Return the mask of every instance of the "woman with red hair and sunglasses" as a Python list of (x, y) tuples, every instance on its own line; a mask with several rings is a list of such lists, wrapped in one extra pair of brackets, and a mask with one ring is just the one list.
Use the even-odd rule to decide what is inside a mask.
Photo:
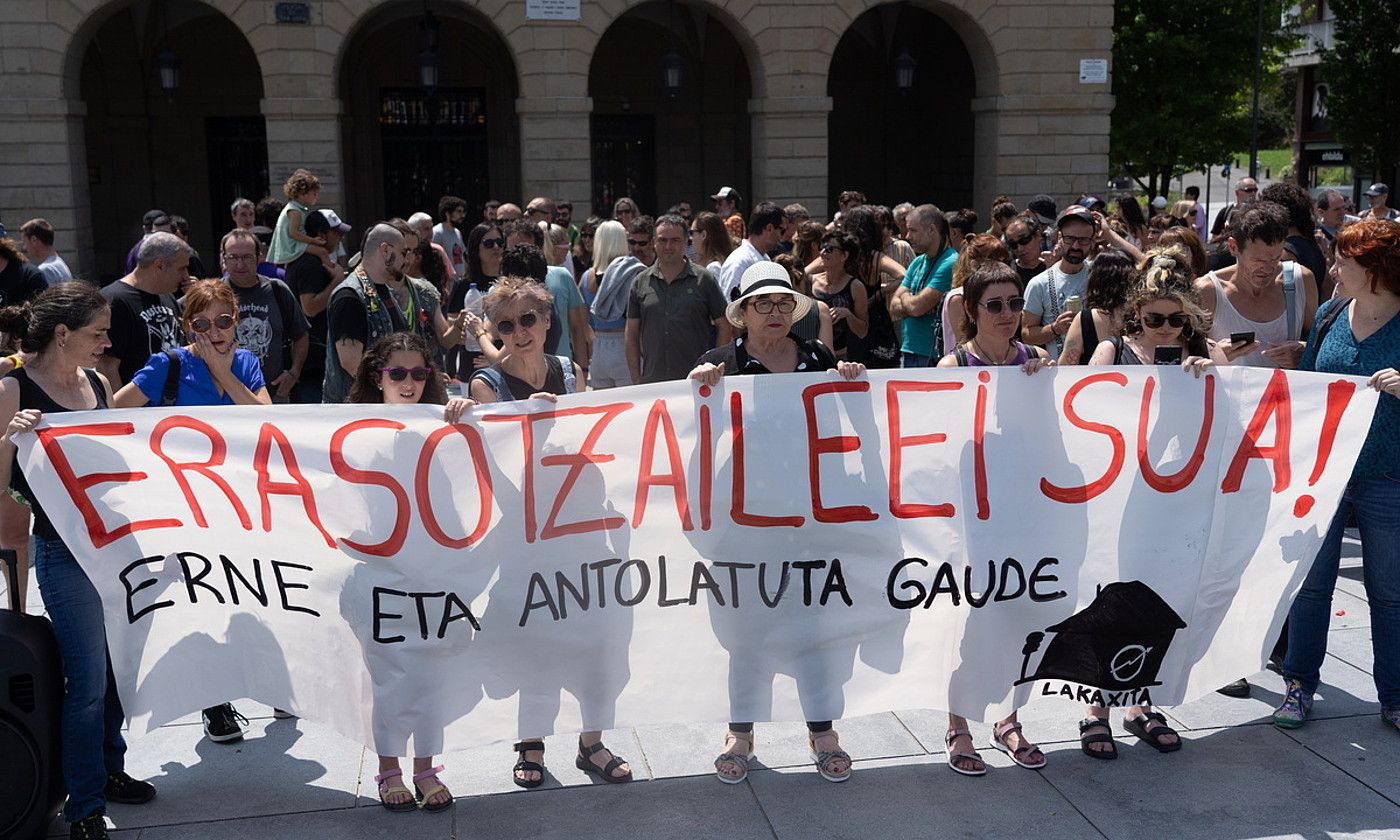
[[(172, 350), (154, 353), (134, 377), (113, 396), (113, 408), (135, 408), (149, 405), (163, 406), (271, 405), (271, 399), (262, 375), (260, 362), (254, 353), (237, 347), (238, 302), (230, 286), (223, 279), (208, 279), (191, 283), (183, 299), (182, 327), (190, 343)], [(241, 740), (247, 719), (238, 713), (230, 702), (203, 709), (205, 735), (217, 743), (231, 743)]]
[(1369, 431), (1340, 504), (1318, 554), (1289, 612), (1288, 646), (1282, 669), (1287, 686), (1285, 700), (1272, 716), (1276, 726), (1292, 729), (1303, 725), (1310, 714), (1327, 645), (1332, 596), (1338, 575), (1343, 532), (1353, 513), (1359, 528), (1363, 551), (1362, 572), (1370, 613), (1375, 682), (1383, 723), (1390, 729), (1400, 728), (1400, 371), (1400, 224), (1382, 220), (1364, 220), (1344, 228), (1335, 238), (1332, 276), (1336, 283), (1335, 297), (1318, 310), (1300, 368), (1334, 374), (1368, 376), (1370, 386), (1382, 392)]

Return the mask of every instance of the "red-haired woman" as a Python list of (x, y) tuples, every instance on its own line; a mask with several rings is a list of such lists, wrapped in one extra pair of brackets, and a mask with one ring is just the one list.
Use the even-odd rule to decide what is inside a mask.
[(1385, 725), (1400, 729), (1400, 371), (1400, 223), (1367, 219), (1343, 229), (1334, 241), (1336, 296), (1319, 309), (1302, 362), (1301, 369), (1370, 377), (1370, 386), (1382, 392), (1371, 426), (1329, 531), (1289, 614), (1288, 647), (1282, 670), (1287, 684), (1284, 703), (1274, 712), (1273, 722), (1284, 729), (1301, 727), (1309, 716), (1327, 646), (1332, 596), (1338, 573), (1343, 532), (1351, 515), (1355, 514), (1364, 553), (1362, 571), (1370, 611), (1374, 679)]

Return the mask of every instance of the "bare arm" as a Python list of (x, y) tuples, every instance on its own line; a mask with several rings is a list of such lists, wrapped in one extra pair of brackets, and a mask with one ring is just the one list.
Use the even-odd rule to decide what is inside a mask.
[(357, 372), (365, 350), (363, 342), (354, 339), (344, 338), (336, 341), (334, 346), (338, 362), (343, 370), (353, 377)]
[(1063, 312), (1053, 321), (1048, 324), (1041, 324), (1042, 316), (1026, 310), (1023, 314), (1023, 341), (1028, 344), (1044, 346), (1066, 333), (1074, 316), (1072, 312)]
[(816, 301), (818, 312), (819, 321), (818, 338), (826, 347), (831, 348), (834, 346), (834, 332), (832, 319), (830, 309), (826, 303), (821, 301)]
[(868, 334), (869, 322), (868, 318), (869, 314), (868, 308), (869, 302), (864, 285), (857, 280), (852, 279), (850, 286), (853, 308), (847, 319), (847, 325), (856, 336), (863, 338)]
[(129, 382), (114, 393), (110, 404), (114, 408), (134, 408), (143, 407), (149, 404), (149, 400), (134, 382)]
[(569, 309), (569, 318), (571, 342), (575, 360), (584, 368), (588, 368), (591, 358), (591, 349), (593, 341), (592, 329), (588, 321), (589, 309), (581, 304)]
[[(1084, 354), (1082, 321), (1082, 317), (1076, 317), (1071, 323), (1069, 330), (1066, 334), (1061, 354), (1058, 361), (1059, 365), (1075, 365), (1079, 364)], [(1092, 311), (1086, 310), (1087, 315), (1092, 318)]]

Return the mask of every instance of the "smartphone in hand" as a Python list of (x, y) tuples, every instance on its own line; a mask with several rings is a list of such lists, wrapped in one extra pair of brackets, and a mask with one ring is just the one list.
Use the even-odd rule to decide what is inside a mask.
[(1154, 363), (1160, 365), (1178, 365), (1182, 363), (1183, 359), (1183, 353), (1182, 348), (1178, 345), (1172, 345), (1168, 346), (1159, 346), (1155, 349), (1154, 356)]
[(1231, 333), (1230, 340), (1232, 347), (1239, 347), (1251, 343), (1255, 341), (1255, 334), (1252, 330), (1247, 332), (1239, 332)]

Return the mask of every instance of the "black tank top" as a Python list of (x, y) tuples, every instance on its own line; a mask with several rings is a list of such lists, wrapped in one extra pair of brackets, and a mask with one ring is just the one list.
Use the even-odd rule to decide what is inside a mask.
[[(37, 384), (33, 382), (25, 369), (21, 367), (8, 374), (19, 383), (20, 393), (19, 409), (37, 409), (45, 414), (64, 413), (76, 410), (57, 403)], [(30, 502), (34, 516), (34, 533), (36, 537), (52, 540), (62, 539), (43, 510), (16, 461), (11, 478), (11, 488)], [(96, 409), (104, 409), (108, 407), (106, 392), (98, 373), (90, 369), (84, 369), (96, 399)]]

